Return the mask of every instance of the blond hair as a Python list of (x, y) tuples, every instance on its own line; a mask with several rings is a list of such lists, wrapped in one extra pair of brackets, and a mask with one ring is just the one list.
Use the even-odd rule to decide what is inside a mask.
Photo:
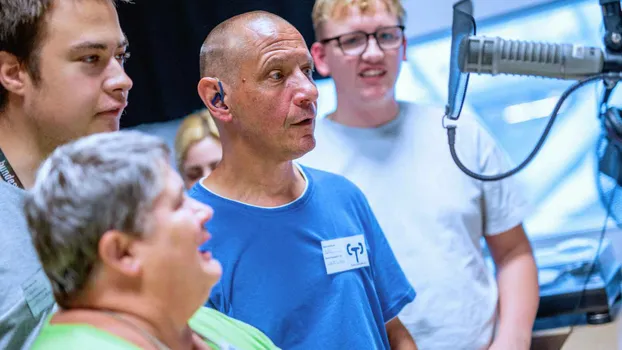
[(177, 132), (175, 140), (175, 155), (177, 168), (181, 171), (183, 170), (183, 164), (186, 159), (188, 151), (192, 145), (208, 137), (212, 137), (216, 140), (220, 140), (219, 132), (211, 115), (207, 109), (206, 109), (192, 113), (185, 117), (180, 126)]
[(345, 18), (348, 14), (349, 8), (357, 5), (362, 14), (374, 14), (377, 10), (378, 4), (385, 5), (389, 13), (396, 15), (400, 25), (404, 24), (406, 13), (404, 8), (400, 0), (316, 0), (312, 13), (312, 19), (317, 41), (323, 39), (321, 34), (322, 24), (329, 20), (339, 20)]

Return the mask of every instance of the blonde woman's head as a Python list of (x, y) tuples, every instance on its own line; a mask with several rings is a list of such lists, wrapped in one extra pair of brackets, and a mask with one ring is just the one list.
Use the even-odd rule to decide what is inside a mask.
[(222, 149), (218, 130), (211, 116), (207, 110), (201, 110), (185, 117), (178, 130), (175, 141), (175, 154), (177, 167), (182, 176), (186, 188), (192, 187), (197, 181), (206, 176), (214, 169), (222, 157)]

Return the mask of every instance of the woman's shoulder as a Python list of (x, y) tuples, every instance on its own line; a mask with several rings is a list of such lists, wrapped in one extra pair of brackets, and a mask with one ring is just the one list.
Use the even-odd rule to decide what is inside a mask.
[(86, 324), (52, 324), (46, 323), (41, 331), (34, 344), (32, 349), (37, 350), (71, 350), (84, 349), (87, 343), (89, 349), (97, 350), (101, 349), (120, 350), (135, 350), (140, 348), (123, 339), (105, 331)]
[(210, 342), (221, 345), (224, 344), (234, 346), (234, 348), (242, 350), (247, 349), (278, 349), (266, 335), (256, 328), (248, 324), (230, 317), (216, 310), (206, 307), (201, 307), (193, 316), (189, 322), (190, 327), (198, 334)]

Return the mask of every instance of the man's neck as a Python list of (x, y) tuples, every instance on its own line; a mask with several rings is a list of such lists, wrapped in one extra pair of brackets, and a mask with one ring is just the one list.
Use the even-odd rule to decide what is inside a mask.
[(213, 192), (221, 196), (255, 206), (273, 207), (288, 204), (300, 197), (304, 191), (306, 184), (304, 177), (294, 165), (292, 161), (271, 161), (263, 157), (257, 156), (244, 152), (248, 156), (241, 156), (242, 152), (228, 152), (224, 150), (222, 159), (217, 168), (201, 183)]
[(25, 116), (11, 110), (10, 106), (7, 106), (5, 112), (0, 113), (0, 148), (4, 154), (24, 188), (28, 189), (33, 186), (37, 170), (41, 163), (47, 155), (47, 152), (43, 151), (40, 143), (38, 142), (36, 134), (31, 131), (24, 122), (20, 123), (15, 121), (25, 121)]
[(329, 117), (334, 121), (340, 124), (352, 127), (365, 128), (374, 128), (388, 123), (396, 118), (399, 112), (399, 104), (394, 98), (383, 100), (362, 102), (349, 100), (344, 97), (340, 98), (338, 96), (338, 101), (336, 110)]

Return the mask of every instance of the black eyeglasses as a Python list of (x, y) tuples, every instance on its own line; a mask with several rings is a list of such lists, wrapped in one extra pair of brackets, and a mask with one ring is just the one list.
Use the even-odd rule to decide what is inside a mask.
[(405, 26), (399, 25), (397, 26), (382, 27), (371, 33), (367, 33), (363, 31), (357, 31), (326, 39), (320, 40), (320, 43), (325, 44), (331, 41), (336, 40), (343, 53), (350, 56), (357, 56), (362, 54), (367, 48), (370, 36), (374, 37), (379, 47), (383, 50), (390, 50), (399, 48), (403, 42)]

